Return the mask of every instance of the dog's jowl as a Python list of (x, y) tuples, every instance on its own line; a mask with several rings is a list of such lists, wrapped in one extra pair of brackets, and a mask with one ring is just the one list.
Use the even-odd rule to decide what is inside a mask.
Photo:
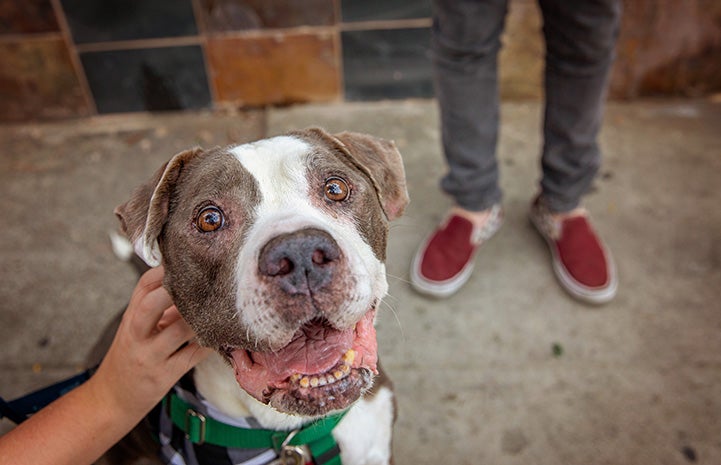
[[(379, 304), (387, 290), (385, 267), (388, 222), (400, 216), (408, 200), (401, 158), (393, 143), (358, 133), (329, 134), (320, 129), (310, 129), (242, 145), (208, 150), (192, 149), (176, 155), (115, 211), (138, 255), (150, 266), (164, 265), (166, 286), (184, 319), (195, 330), (199, 341), (217, 352), (176, 386), (173, 398), (147, 421), (159, 430), (161, 454), (170, 463), (203, 464), (211, 448), (230, 460), (221, 463), (300, 463), (386, 464), (390, 462), (391, 430), (395, 413), (391, 385), (380, 372), (374, 323)], [(246, 430), (283, 432), (266, 447), (221, 447), (212, 436), (217, 423)], [(327, 427), (330, 438), (310, 438), (308, 431), (322, 429)], [(185, 409), (186, 419), (172, 418), (175, 402)], [(319, 451), (321, 441), (331, 445)], [(299, 439), (308, 433), (308, 442)]]

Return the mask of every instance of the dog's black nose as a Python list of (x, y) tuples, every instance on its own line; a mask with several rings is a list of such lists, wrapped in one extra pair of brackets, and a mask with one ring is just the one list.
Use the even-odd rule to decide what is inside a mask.
[(261, 274), (275, 279), (282, 290), (291, 295), (300, 294), (308, 295), (322, 289), (330, 282), (338, 260), (341, 256), (339, 247), (334, 239), (327, 233), (318, 229), (309, 228), (275, 237), (266, 244), (261, 251), (259, 258), (259, 270)]

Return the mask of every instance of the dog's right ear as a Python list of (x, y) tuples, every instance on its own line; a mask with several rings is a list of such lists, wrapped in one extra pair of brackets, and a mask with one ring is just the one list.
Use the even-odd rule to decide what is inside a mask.
[(132, 242), (135, 251), (149, 266), (154, 267), (160, 265), (162, 261), (158, 238), (168, 217), (170, 197), (185, 165), (194, 158), (203, 153), (202, 149), (194, 148), (179, 153), (159, 169), (149, 181), (135, 189), (130, 198), (127, 202), (117, 207), (114, 212), (120, 221), (122, 230)]

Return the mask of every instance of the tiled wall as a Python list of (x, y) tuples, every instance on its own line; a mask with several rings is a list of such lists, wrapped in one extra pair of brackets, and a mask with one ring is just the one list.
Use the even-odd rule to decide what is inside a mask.
[[(426, 97), (433, 96), (429, 45), (432, 0), (0, 0), (0, 121), (57, 118), (120, 112), (282, 105), (293, 103)], [(615, 68), (611, 81), (611, 96), (626, 98), (647, 95), (701, 95), (721, 90), (721, 0), (623, 0), (624, 13)], [(542, 98), (543, 46), (540, 14), (535, 0), (511, 0), (500, 59), (500, 87), (503, 98)]]
[(429, 60), (430, 0), (0, 0), (0, 113), (0, 119), (5, 121), (124, 112), (254, 106), (307, 102), (432, 96)]

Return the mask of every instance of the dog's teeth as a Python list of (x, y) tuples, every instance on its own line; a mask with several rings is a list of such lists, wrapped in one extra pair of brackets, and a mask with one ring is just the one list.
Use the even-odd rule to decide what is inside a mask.
[(357, 352), (351, 349), (344, 354), (342, 358), (342, 362), (337, 365), (333, 371), (327, 373), (314, 376), (306, 376), (299, 373), (292, 374), (289, 379), (292, 383), (296, 383), (302, 388), (313, 388), (325, 386), (336, 382), (344, 378), (349, 375), (352, 369), (351, 367)]
[(352, 364), (355, 358), (356, 353), (353, 349), (349, 349), (343, 356), (343, 361), (349, 365)]

